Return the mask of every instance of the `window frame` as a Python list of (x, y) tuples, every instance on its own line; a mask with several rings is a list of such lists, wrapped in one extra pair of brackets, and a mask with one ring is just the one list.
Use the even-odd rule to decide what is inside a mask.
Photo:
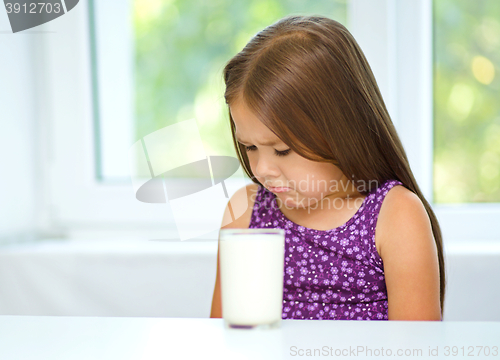
[[(43, 142), (47, 148), (45, 190), (51, 197), (45, 208), (45, 216), (53, 230), (72, 238), (99, 238), (113, 236), (140, 238), (155, 238), (175, 239), (177, 235), (175, 224), (169, 220), (170, 209), (164, 204), (146, 204), (136, 200), (131, 182), (115, 183), (99, 181), (94, 160), (98, 158), (96, 143), (96, 128), (92, 82), (91, 39), (89, 10), (93, 0), (82, 1), (79, 11), (72, 11), (56, 21), (47, 24), (48, 29), (56, 32), (56, 36), (46, 36), (41, 44), (46, 84), (45, 102), (41, 117), (48, 129)], [(433, 138), (433, 117), (432, 0), (397, 1), (393, 0), (349, 0), (348, 5), (348, 26), (363, 50), (372, 68), (391, 116), (401, 138), (419, 186), (436, 213), (446, 242), (482, 240), (499, 240), (493, 228), (494, 221), (500, 216), (500, 203), (447, 205), (433, 204), (432, 198)], [(125, 21), (115, 23), (123, 29), (114, 27), (114, 33), (132, 34)], [(130, 93), (117, 91), (116, 96), (121, 99), (130, 99)], [(132, 73), (128, 72), (122, 75), (131, 79)], [(110, 14), (106, 21), (114, 20)], [(102, 73), (97, 72), (96, 76), (102, 77)], [(123, 55), (115, 54), (118, 59)]]

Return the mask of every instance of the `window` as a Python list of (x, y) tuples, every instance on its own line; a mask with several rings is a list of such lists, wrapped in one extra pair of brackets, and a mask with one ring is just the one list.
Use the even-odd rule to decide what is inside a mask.
[(472, 3), (464, 1), (433, 0), (434, 58), (434, 197), (435, 207), (446, 239), (459, 240), (499, 240), (496, 222), (500, 214), (500, 109), (497, 99), (500, 82), (496, 74), (500, 60), (500, 53), (498, 49), (500, 4), (493, 0), (482, 0)]

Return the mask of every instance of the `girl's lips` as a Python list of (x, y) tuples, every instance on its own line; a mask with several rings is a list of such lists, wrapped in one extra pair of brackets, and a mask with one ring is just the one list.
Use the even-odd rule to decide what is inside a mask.
[(290, 191), (290, 188), (286, 187), (269, 187), (269, 189), (271, 192), (278, 193), (286, 192)]

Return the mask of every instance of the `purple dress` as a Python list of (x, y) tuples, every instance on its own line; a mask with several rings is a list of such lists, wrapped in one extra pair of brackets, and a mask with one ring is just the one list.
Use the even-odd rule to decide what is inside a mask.
[(354, 216), (341, 226), (330, 230), (317, 230), (300, 226), (285, 217), (275, 202), (276, 195), (259, 185), (249, 228), (280, 228), (285, 230), (284, 288), (282, 314), (282, 319), (343, 320), (388, 320), (388, 301), (383, 264), (375, 246), (375, 229), (381, 205), (388, 191), (395, 185), (403, 185), (399, 180), (389, 180), (369, 193)]

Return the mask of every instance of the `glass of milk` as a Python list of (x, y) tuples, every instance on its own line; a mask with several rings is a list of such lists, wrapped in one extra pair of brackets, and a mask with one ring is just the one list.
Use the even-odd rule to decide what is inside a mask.
[(221, 229), (220, 237), (219, 259), (223, 317), (226, 327), (233, 328), (280, 328), (282, 317), (283, 289), (284, 273), (284, 253), (285, 233), (283, 229)]

